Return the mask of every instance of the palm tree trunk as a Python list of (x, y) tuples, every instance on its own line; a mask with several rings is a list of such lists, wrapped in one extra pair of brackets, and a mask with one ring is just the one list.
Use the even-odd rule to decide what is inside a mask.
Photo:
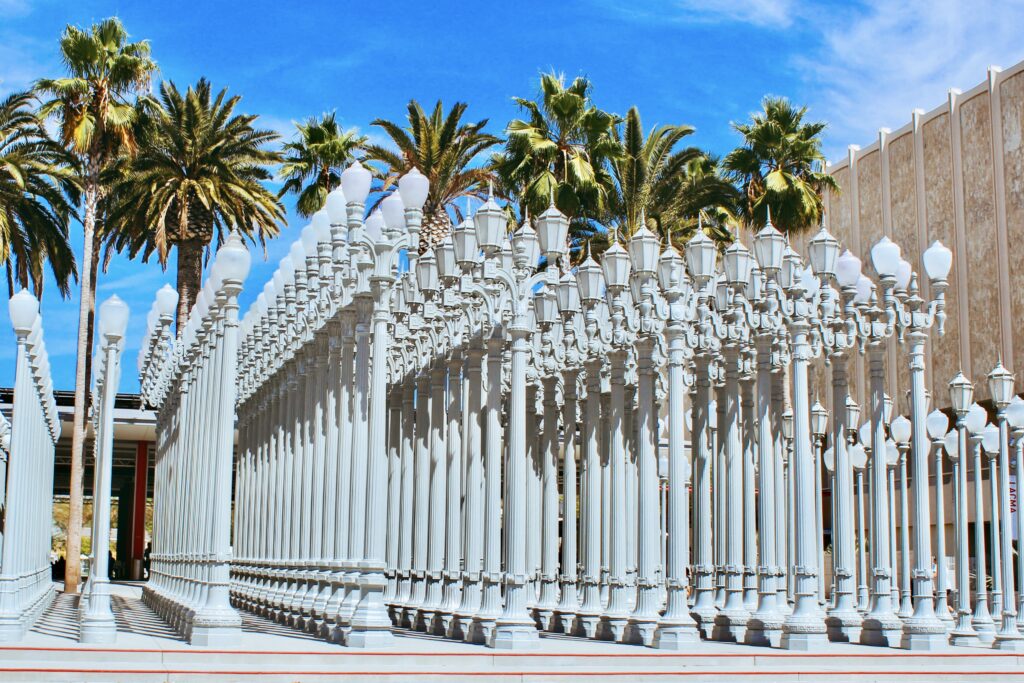
[(192, 239), (182, 241), (177, 244), (177, 280), (176, 285), (179, 294), (177, 316), (177, 332), (181, 333), (202, 286), (202, 258), (205, 245), (202, 240)]
[(71, 455), (65, 591), (70, 594), (77, 593), (80, 579), (81, 559), (81, 534), (83, 518), (83, 457), (86, 428), (87, 398), (86, 394), (90, 379), (93, 319), (95, 304), (96, 276), (99, 256), (95, 238), (96, 216), (99, 191), (98, 170), (98, 161), (90, 158), (85, 187), (84, 245), (83, 261), (87, 266), (82, 273), (78, 333)]

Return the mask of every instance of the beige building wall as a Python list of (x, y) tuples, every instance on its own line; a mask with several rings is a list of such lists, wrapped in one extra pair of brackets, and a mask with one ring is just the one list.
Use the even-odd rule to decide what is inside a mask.
[[(936, 239), (954, 251), (954, 264), (946, 296), (946, 334), (929, 345), (930, 371), (927, 381), (937, 408), (949, 405), (947, 382), (961, 369), (974, 383), (978, 401), (989, 399), (986, 377), (999, 358), (1018, 375), (1018, 392), (1024, 392), (1024, 267), (1024, 182), (1024, 61), (1009, 69), (990, 68), (987, 79), (964, 93), (951, 89), (945, 103), (927, 112), (915, 110), (906, 124), (895, 130), (881, 129), (877, 139), (862, 147), (851, 145), (846, 158), (829, 164), (828, 169), (843, 190), (826, 198), (826, 225), (870, 270), (870, 249), (884, 234), (897, 242), (916, 271), (924, 278), (920, 254)], [(888, 380), (900, 413), (907, 413), (907, 355), (894, 341), (887, 358)], [(864, 363), (860, 360), (850, 370), (855, 377), (850, 393), (863, 402), (865, 386)]]

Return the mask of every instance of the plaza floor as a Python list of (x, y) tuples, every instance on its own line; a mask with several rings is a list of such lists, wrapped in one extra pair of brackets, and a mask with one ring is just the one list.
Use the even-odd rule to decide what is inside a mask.
[(807, 654), (703, 641), (684, 653), (665, 653), (646, 648), (550, 635), (542, 636), (539, 649), (526, 653), (496, 652), (483, 647), (397, 630), (395, 647), (387, 651), (369, 652), (347, 649), (245, 613), (242, 633), (235, 647), (214, 650), (189, 646), (141, 601), (141, 587), (115, 583), (113, 603), (119, 632), (116, 644), (100, 647), (79, 645), (73, 597), (60, 594), (23, 642), (0, 648), (0, 682), (27, 681), (112, 681), (137, 683), (191, 681), (210, 683), (237, 681), (304, 682), (475, 681), (516, 682), (631, 681), (830, 681), (1024, 681), (1024, 656), (958, 648), (923, 654), (843, 644), (830, 645), (827, 651)]

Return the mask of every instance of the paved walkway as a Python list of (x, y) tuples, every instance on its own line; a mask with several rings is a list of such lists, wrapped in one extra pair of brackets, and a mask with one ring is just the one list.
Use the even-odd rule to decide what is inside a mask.
[(235, 681), (268, 681), (278, 683), (352, 681), (531, 681), (719, 681), (892, 681), (1024, 681), (1024, 658), (990, 651), (949, 648), (941, 653), (918, 654), (838, 643), (822, 653), (803, 654), (746, 646), (702, 641), (687, 653), (665, 653), (646, 648), (549, 635), (542, 636), (539, 650), (527, 653), (509, 653), (398, 630), (396, 646), (387, 652), (366, 652), (344, 648), (246, 613), (237, 647), (217, 651), (189, 646), (142, 602), (140, 585), (113, 584), (113, 604), (119, 630), (117, 643), (106, 647), (90, 647), (77, 644), (78, 628), (72, 597), (61, 594), (22, 643), (0, 649), (0, 681), (122, 681), (134, 683), (193, 681), (212, 683)]

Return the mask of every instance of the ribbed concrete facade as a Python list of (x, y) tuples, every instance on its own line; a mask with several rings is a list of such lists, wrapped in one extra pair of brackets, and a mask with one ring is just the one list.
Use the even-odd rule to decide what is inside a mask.
[[(929, 349), (928, 383), (937, 408), (948, 407), (946, 384), (960, 369), (974, 382), (978, 401), (989, 399), (985, 377), (1001, 356), (1009, 370), (1019, 373), (1024, 366), (1024, 270), (1013, 266), (1024, 260), (1024, 147), (1021, 140), (1024, 121), (1024, 65), (1024, 61), (1008, 69), (990, 68), (986, 79), (966, 92), (951, 90), (945, 103), (927, 112), (915, 110), (906, 124), (895, 130), (882, 129), (876, 140), (862, 147), (851, 145), (847, 157), (828, 166), (843, 191), (826, 197), (826, 226), (869, 267), (871, 246), (885, 234), (902, 246), (904, 257), (919, 270), (921, 252), (937, 239), (954, 251), (954, 266), (946, 299), (948, 317), (945, 337), (935, 339)], [(906, 414), (907, 364), (893, 343), (887, 364), (890, 386), (896, 382), (897, 411)], [(852, 375), (855, 396), (864, 401), (863, 362)], [(822, 368), (817, 379), (821, 388), (824, 377)]]

